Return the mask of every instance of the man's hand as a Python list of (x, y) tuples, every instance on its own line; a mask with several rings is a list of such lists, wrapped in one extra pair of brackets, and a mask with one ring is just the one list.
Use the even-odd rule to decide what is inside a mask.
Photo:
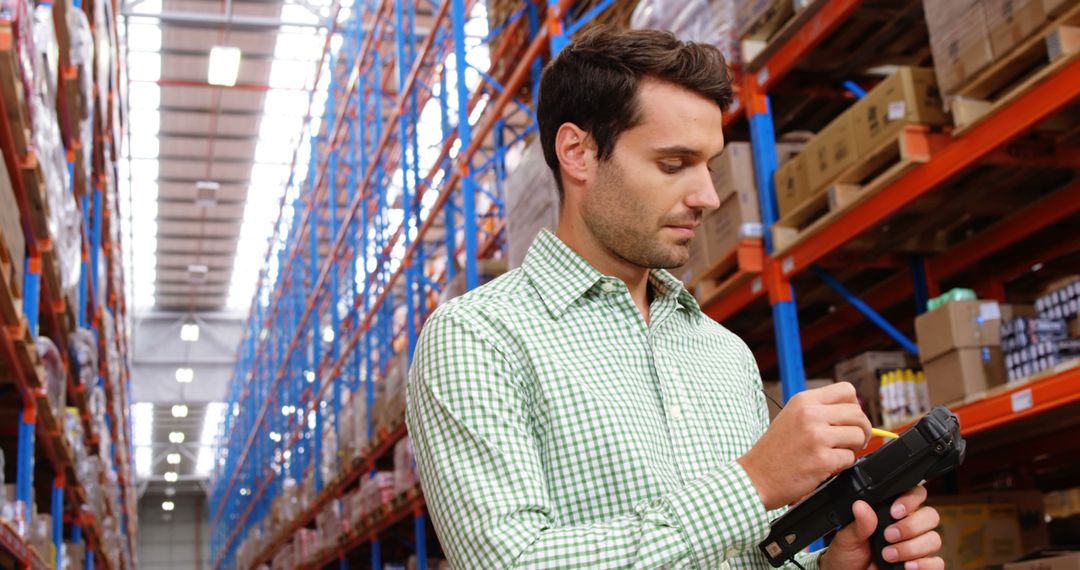
[(808, 494), (831, 475), (852, 465), (858, 452), (864, 448), (870, 437), (871, 425), (858, 403), (855, 387), (845, 382), (799, 393), (791, 399), (753, 448), (738, 460), (754, 484), (766, 509), (771, 510), (784, 506)]
[[(885, 538), (891, 544), (884, 549), (883, 558), (889, 562), (904, 562), (904, 570), (937, 570), (945, 568), (945, 562), (939, 557), (932, 556), (941, 548), (941, 536), (934, 530), (939, 524), (939, 513), (932, 507), (922, 505), (928, 495), (924, 488), (919, 486), (901, 496), (892, 506), (891, 513), (897, 522), (885, 528)], [(869, 540), (877, 526), (877, 517), (870, 505), (863, 501), (857, 501), (853, 506), (855, 521), (839, 531), (820, 561), (820, 569), (825, 570), (864, 570), (874, 568)]]

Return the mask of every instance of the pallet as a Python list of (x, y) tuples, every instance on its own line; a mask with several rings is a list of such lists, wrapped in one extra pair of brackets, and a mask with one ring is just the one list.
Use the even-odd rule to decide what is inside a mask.
[(775, 255), (779, 255), (832, 223), (851, 208), (884, 189), (916, 167), (930, 160), (935, 151), (948, 143), (943, 135), (931, 133), (928, 127), (915, 125), (906, 127), (896, 138), (885, 141), (854, 165), (845, 170), (825, 191), (811, 198), (774, 224), (772, 231)]
[[(800, 62), (797, 68), (812, 73), (827, 73), (840, 76), (856, 75), (866, 69), (883, 65), (899, 65), (922, 66), (929, 60), (929, 44), (921, 3), (916, 0), (903, 0), (886, 2), (865, 2), (816, 45), (812, 56)], [(746, 69), (753, 72), (761, 70), (775, 53), (803, 30), (812, 26), (811, 21), (829, 0), (797, 0), (790, 18), (768, 38), (744, 37), (740, 45)]]
[(25, 88), (22, 81), (23, 75), (18, 62), (17, 47), (12, 22), (5, 22), (0, 25), (0, 94), (3, 98), (8, 122), (10, 126), (17, 156), (22, 156), (27, 152), (30, 143), (29, 116), (24, 95)]
[(951, 108), (956, 128), (953, 135), (961, 136), (1022, 96), (1080, 57), (1080, 3), (1050, 23), (986, 69), (979, 73), (969, 82), (949, 97), (946, 101)]
[(687, 288), (694, 291), (700, 305), (707, 306), (717, 299), (763, 272), (764, 263), (764, 249), (761, 239), (744, 239), (739, 242), (735, 248), (722, 257), (714, 261), (711, 266), (691, 281)]

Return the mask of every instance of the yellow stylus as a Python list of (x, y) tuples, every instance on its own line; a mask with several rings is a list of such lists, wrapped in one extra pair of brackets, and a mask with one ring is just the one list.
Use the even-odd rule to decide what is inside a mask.
[(896, 439), (900, 436), (892, 432), (877, 428), (872, 428), (871, 431), (873, 436), (880, 437), (888, 439)]

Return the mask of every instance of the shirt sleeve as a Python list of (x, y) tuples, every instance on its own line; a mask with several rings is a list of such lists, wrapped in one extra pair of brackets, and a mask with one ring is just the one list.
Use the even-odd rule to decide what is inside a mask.
[[(759, 437), (764, 434), (770, 423), (769, 405), (773, 405), (767, 399), (764, 392), (764, 387), (756, 361), (748, 346), (745, 351), (747, 365), (748, 377), (752, 392), (756, 396), (755, 401), (758, 408), (761, 425)], [(819, 558), (826, 550), (822, 549), (812, 553), (803, 552), (796, 554), (795, 559), (805, 570), (819, 570)], [(787, 507), (782, 507), (768, 512), (769, 521), (775, 520), (786, 512)], [(755, 548), (753, 553), (760, 559), (763, 569), (769, 566), (767, 559), (760, 551)], [(790, 562), (782, 568), (790, 570), (799, 568)]]
[(560, 522), (547, 491), (549, 484), (533, 432), (529, 392), (511, 358), (461, 315), (438, 310), (424, 326), (409, 379), (407, 420), (427, 504), (446, 555), (454, 568), (716, 568), (754, 548), (767, 531), (768, 517), (746, 472), (735, 462), (644, 504), (636, 505), (629, 514), (587, 524), (569, 525)]

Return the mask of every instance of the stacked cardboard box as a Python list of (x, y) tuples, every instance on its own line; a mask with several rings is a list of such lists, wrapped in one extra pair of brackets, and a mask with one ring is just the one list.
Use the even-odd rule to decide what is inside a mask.
[(384, 385), (384, 392), (381, 400), (377, 400), (373, 412), (376, 429), (389, 428), (404, 417), (406, 402), (406, 388), (408, 373), (407, 352), (401, 352), (394, 357), (387, 367), (385, 379), (380, 383)]
[(1044, 498), (1041, 492), (1034, 490), (1009, 490), (961, 495), (932, 495), (928, 502), (941, 513), (941, 523), (938, 530), (942, 537), (943, 547), (940, 555), (946, 560), (946, 568), (982, 568), (1012, 561), (1024, 553), (1050, 544), (1050, 534), (1045, 518)]
[(990, 65), (1006, 56), (1045, 25), (1049, 18), (1064, 11), (1069, 3), (1064, 0), (924, 0), (924, 8), (938, 83), (945, 95), (956, 93)]
[(881, 425), (882, 419), (882, 414), (880, 402), (880, 383), (879, 379), (882, 373), (910, 367), (911, 359), (902, 351), (869, 351), (839, 363), (834, 367), (835, 381), (840, 382), (850, 382), (856, 389), (859, 401), (865, 413), (874, 425)]
[(1019, 561), (1003, 565), (1005, 570), (1080, 570), (1080, 550), (1067, 548), (1047, 549), (1026, 556)]
[(927, 379), (931, 405), (936, 406), (951, 403), (1005, 382), (1004, 360), (1002, 356), (1000, 328), (1001, 318), (1000, 306), (996, 301), (974, 300), (959, 300), (948, 302), (916, 318), (915, 323), (919, 354)]
[(835, 119), (808, 142), (800, 155), (788, 161), (778, 160), (780, 166), (774, 175), (781, 218), (790, 213), (806, 202), (822, 195), (833, 181), (861, 159), (873, 152), (883, 143), (899, 135), (904, 127), (910, 125), (942, 126), (949, 123), (932, 70), (912, 67), (901, 67), (885, 78), (847, 111)]
[(418, 475), (416, 469), (415, 458), (410, 438), (407, 436), (395, 445), (394, 454), (394, 492), (399, 495), (415, 487), (419, 481)]

